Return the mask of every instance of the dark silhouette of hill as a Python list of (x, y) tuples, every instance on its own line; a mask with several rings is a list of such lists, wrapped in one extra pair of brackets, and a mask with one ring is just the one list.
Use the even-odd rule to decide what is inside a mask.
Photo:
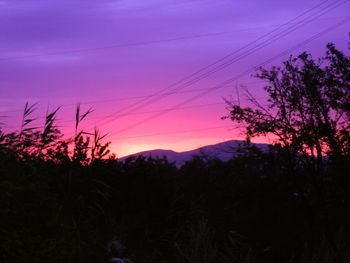
[[(182, 152), (178, 152), (171, 150), (157, 149), (139, 152), (117, 159), (120, 161), (124, 161), (131, 157), (139, 157), (141, 156), (146, 157), (161, 158), (165, 157), (170, 163), (174, 163), (178, 167), (180, 167), (187, 162), (193, 159), (193, 157), (199, 157), (210, 160), (217, 159), (223, 161), (227, 161), (233, 158), (242, 153), (244, 149), (246, 142), (238, 140), (231, 140), (211, 145), (203, 146), (199, 148), (187, 151)], [(267, 144), (258, 143), (250, 145), (256, 147), (264, 152), (268, 151), (269, 145)]]

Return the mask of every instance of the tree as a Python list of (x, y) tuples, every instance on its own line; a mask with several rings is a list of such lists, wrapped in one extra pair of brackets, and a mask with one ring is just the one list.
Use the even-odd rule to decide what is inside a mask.
[(260, 68), (256, 77), (268, 82), (268, 85), (264, 88), (268, 95), (267, 106), (263, 105), (247, 90), (248, 98), (253, 106), (249, 107), (242, 107), (238, 104), (229, 101), (230, 115), (223, 118), (229, 118), (235, 122), (244, 124), (248, 138), (256, 136), (274, 135), (278, 144), (292, 154), (302, 154), (309, 158), (310, 156), (320, 164), (324, 155), (336, 158), (350, 157), (350, 132), (350, 57), (340, 51), (332, 44), (328, 44), (326, 55), (319, 59), (313, 59), (311, 55), (305, 52), (296, 57), (291, 57), (283, 63), (283, 67), (273, 67), (269, 69)]

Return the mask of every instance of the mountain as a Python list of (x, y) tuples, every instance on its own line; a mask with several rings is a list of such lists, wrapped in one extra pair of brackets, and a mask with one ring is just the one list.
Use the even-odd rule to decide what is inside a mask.
[[(226, 161), (230, 159), (238, 154), (238, 150), (244, 146), (244, 141), (235, 140), (231, 140), (216, 144), (204, 146), (193, 150), (181, 152), (176, 152), (172, 150), (168, 150), (158, 149), (140, 152), (120, 158), (119, 160), (124, 161), (128, 158), (133, 156), (136, 157), (140, 156), (149, 157), (165, 157), (171, 162), (175, 163), (179, 167), (185, 163), (190, 160), (195, 156), (200, 156), (208, 159), (212, 159), (216, 158), (221, 160)], [(268, 144), (251, 144), (265, 152), (268, 148)]]

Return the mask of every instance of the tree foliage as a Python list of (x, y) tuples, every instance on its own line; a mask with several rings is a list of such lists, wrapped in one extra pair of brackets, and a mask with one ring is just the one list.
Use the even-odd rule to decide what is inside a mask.
[(294, 154), (312, 155), (320, 161), (324, 155), (337, 158), (350, 156), (350, 121), (350, 57), (340, 51), (332, 44), (328, 44), (326, 54), (323, 58), (315, 59), (309, 54), (305, 52), (296, 57), (291, 57), (283, 63), (283, 67), (273, 67), (269, 69), (260, 68), (257, 77), (268, 82), (265, 90), (268, 95), (267, 106), (260, 104), (248, 91), (248, 97), (253, 106), (249, 107), (243, 107), (234, 103), (230, 103), (230, 113), (229, 117), (232, 121), (245, 124), (248, 137), (272, 134), (277, 138), (277, 142)]

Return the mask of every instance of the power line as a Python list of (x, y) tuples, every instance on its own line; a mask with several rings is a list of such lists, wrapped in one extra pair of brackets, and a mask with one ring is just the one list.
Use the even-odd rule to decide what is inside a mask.
[[(135, 109), (133, 109), (125, 113), (120, 117), (127, 115), (130, 111), (132, 112), (138, 109), (146, 107), (148, 104), (158, 100), (164, 97), (177, 93), (182, 93), (192, 92), (192, 90), (188, 91), (183, 91), (176, 89), (172, 91), (162, 94), (163, 91), (184, 81), (190, 77), (193, 76), (214, 65), (237, 53), (247, 47), (253, 44), (267, 36), (277, 31), (284, 26), (296, 20), (304, 15), (325, 4), (329, 0), (326, 0), (319, 4), (304, 12), (300, 15), (279, 26), (279, 27), (264, 35), (243, 47), (218, 60), (211, 64), (188, 76), (164, 89), (163, 89), (159, 92), (146, 96), (140, 96), (132, 98), (134, 99), (141, 98), (144, 99), (132, 105), (111, 114), (107, 117), (111, 117), (118, 113), (120, 115), (120, 111), (124, 111), (131, 107), (136, 106), (144, 101), (147, 101), (148, 99), (157, 97), (150, 102), (146, 102), (146, 104), (140, 105)], [(221, 65), (217, 68), (201, 75), (198, 80), (198, 77), (190, 82), (186, 82), (186, 87), (218, 71), (245, 57), (245, 54), (241, 54), (236, 60), (232, 61), (227, 64)], [(81, 104), (98, 103), (102, 103), (121, 100), (125, 100), (123, 98), (122, 99), (98, 100)], [(4, 113), (19, 112), (24, 110), (16, 110), (0, 111), (0, 113)], [(76, 104), (61, 105), (64, 106), (76, 106)], [(336, 1), (326, 7), (327, 8), (336, 3)], [(262, 47), (274, 42), (271, 41)], [(253, 51), (247, 55), (249, 55), (257, 50), (250, 50)], [(298, 24), (301, 22), (303, 21), (299, 21)], [(285, 33), (282, 37), (286, 35)], [(120, 116), (115, 116), (118, 118)], [(185, 87), (181, 87), (182, 89)]]
[[(120, 117), (127, 115), (131, 112), (147, 106), (151, 103), (152, 103), (161, 99), (168, 95), (162, 94), (161, 94), (154, 98), (149, 101), (146, 100), (148, 99), (143, 100), (141, 104), (139, 102), (131, 106), (131, 107), (135, 107), (130, 110), (129, 110), (124, 113), (120, 113), (120, 111), (116, 112), (110, 115), (119, 114), (112, 119), (113, 120), (117, 119)], [(213, 73), (212, 69), (210, 73), (210, 71), (202, 74), (201, 76), (197, 77), (194, 81), (192, 80), (189, 82), (184, 83), (182, 86), (176, 88), (171, 91), (182, 89), (200, 80), (209, 76), (209, 75)], [(225, 65), (224, 66), (220, 65), (216, 68), (215, 67), (215, 72), (222, 69), (228, 65), (223, 64)], [(245, 57), (246, 55), (244, 54), (245, 56), (240, 55), (240, 57), (231, 63), (230, 64), (239, 60)], [(103, 122), (105, 123), (100, 124), (98, 125), (103, 125), (108, 122)], [(243, 48), (239, 49), (239, 51), (245, 48), (244, 46)], [(128, 107), (123, 110), (126, 110), (130, 107)], [(165, 89), (166, 91), (169, 87)], [(257, 50), (253, 50), (253, 52), (255, 51)], [(234, 52), (232, 53), (236, 53), (238, 52)], [(335, 1), (333, 4), (336, 3)], [(272, 32), (275, 31), (274, 29)], [(246, 45), (249, 46), (249, 45), (250, 44)]]
[[(173, 109), (165, 109), (165, 111), (171, 110), (175, 110)], [(174, 92), (172, 93), (179, 92), (175, 90), (171, 92)], [(134, 111), (130, 112), (129, 113), (129, 114), (133, 114), (134, 112)], [(136, 114), (144, 114), (141, 112), (142, 113), (137, 113), (136, 111)], [(152, 111), (155, 112), (162, 112), (160, 111)], [(128, 115), (126, 114), (122, 115), (124, 116)], [(327, 6), (327, 8), (329, 7), (331, 6)], [(302, 21), (301, 21), (302, 23), (305, 19)], [(146, 98), (150, 98), (148, 97), (150, 96), (146, 97)], [(324, 14), (323, 12), (321, 15)], [(334, 1), (333, 5), (335, 3)], [(198, 89), (201, 90), (203, 89)], [(300, 17), (299, 15), (298, 17)], [(211, 90), (210, 88), (209, 90)], [(148, 113), (150, 113), (149, 111)], [(108, 115), (107, 117), (109, 117)], [(325, 2), (326, 2), (326, 1), (325, 0)], [(345, 2), (346, 2), (346, 1), (345, 0)], [(344, 3), (344, 2), (343, 1), (343, 3)], [(328, 9), (328, 11), (329, 11), (329, 10)], [(305, 13), (305, 12), (304, 11), (304, 13)], [(300, 23), (300, 22), (299, 21), (299, 23)], [(288, 32), (287, 31), (287, 33), (288, 33)], [(206, 92), (206, 91), (205, 90), (205, 92)], [(106, 117), (105, 116), (105, 118), (106, 118)], [(102, 123), (102, 125), (103, 125), (103, 124)]]
[[(255, 69), (250, 69), (240, 74), (225, 81), (220, 84), (215, 86), (208, 90), (179, 103), (175, 105), (167, 110), (153, 115), (145, 119), (127, 127), (119, 130), (115, 132), (109, 134), (109, 136), (121, 133), (127, 130), (131, 129), (165, 114), (171, 110), (175, 109), (189, 103), (190, 102), (204, 96), (212, 91), (216, 90), (221, 88), (227, 84), (237, 80), (247, 74), (251, 73)], [(261, 67), (273, 61), (278, 58), (287, 54), (309, 43), (327, 33), (346, 23), (350, 22), (350, 18), (347, 18), (320, 32), (292, 47), (267, 60), (257, 66)]]
[[(156, 94), (147, 95), (141, 96), (125, 97), (121, 97), (109, 99), (94, 100), (92, 101), (80, 102), (80, 105), (98, 104), (103, 103), (114, 102), (119, 101), (132, 100), (149, 98), (152, 97), (160, 95), (158, 93)], [(170, 92), (163, 94), (166, 95), (179, 94), (191, 92), (195, 92), (203, 89), (191, 89), (193, 90), (177, 91)], [(24, 110), (22, 109), (12, 109), (14, 110), (10, 110), (0, 111), (0, 114), (4, 113), (21, 112)], [(219, 32), (215, 33), (210, 33), (202, 35), (198, 35), (195, 37), (200, 37), (206, 35), (212, 35), (229, 33), (231, 32)], [(70, 103), (68, 104), (60, 104), (61, 108), (66, 107), (76, 106), (78, 104), (76, 103)], [(265, 28), (263, 27), (257, 27), (255, 28), (248, 28), (244, 30), (242, 29), (243, 30), (231, 31), (233, 32), (237, 32), (262, 28)], [(342, 17), (329, 17), (327, 18), (322, 18), (327, 20), (331, 19), (340, 18), (344, 18)], [(58, 54), (64, 54), (65, 51), (59, 51), (54, 54), (60, 55)], [(49, 54), (44, 54), (32, 55), (35, 56), (44, 56), (52, 53), (47, 53)], [(259, 82), (247, 82), (249, 83), (245, 83), (243, 84), (257, 83)], [(12, 59), (10, 58), (0, 58), (0, 60), (7, 59)], [(13, 57), (15, 59), (20, 58), (22, 57)], [(281, 25), (276, 25), (279, 26), (285, 25), (285, 23)], [(86, 49), (81, 49), (82, 52)], [(23, 58), (27, 57), (28, 56), (23, 56)], [(184, 40), (187, 37), (183, 37)], [(40, 108), (44, 108), (42, 107), (37, 107)], [(66, 52), (70, 52), (72, 51), (68, 51)]]
[[(171, 110), (174, 110), (172, 109), (166, 109), (165, 111), (167, 112)], [(209, 91), (210, 93), (212, 89), (213, 88), (211, 88), (207, 90)], [(332, 4), (326, 7), (326, 8), (330, 7)], [(131, 114), (135, 111), (131, 112), (128, 113)], [(302, 14), (305, 14), (307, 12), (309, 11), (307, 11)], [(346, 1), (342, 3), (340, 4), (342, 4), (346, 2), (348, 1)], [(267, 35), (271, 34), (271, 32), (267, 34)], [(324, 3), (328, 1), (324, 1), (323, 3)], [(124, 116), (128, 114), (124, 114), (123, 116)], [(337, 2), (338, 1), (334, 2), (333, 4)], [(285, 23), (284, 25), (288, 23), (289, 22)], [(153, 96), (155, 95), (151, 95), (151, 97)], [(201, 71), (196, 71), (198, 72), (202, 71), (200, 70)], [(305, 20), (304, 18), (303, 22)], [(205, 93), (207, 93), (206, 90)], [(322, 3), (319, 5), (320, 6)], [(302, 15), (298, 16), (299, 17)], [(295, 17), (294, 20), (296, 19)], [(276, 28), (275, 31), (277, 30)], [(148, 98), (150, 97), (149, 95)], [(206, 68), (208, 68), (207, 66)], [(338, 6), (339, 6), (339, 5), (338, 4)], [(310, 10), (311, 10), (311, 9), (310, 8)], [(328, 9), (328, 11), (329, 11), (329, 10)], [(322, 15), (322, 14), (321, 13), (321, 15)], [(299, 21), (299, 23), (300, 23), (300, 22)], [(261, 44), (260, 43), (260, 45), (261, 45)], [(241, 54), (241, 56), (242, 56), (242, 55)], [(221, 88), (222, 88), (222, 87), (221, 86)], [(174, 90), (174, 92), (175, 92), (175, 91)], [(178, 92), (178, 91), (177, 90), (177, 92)], [(158, 95), (158, 94), (157, 93), (157, 95)], [(162, 94), (161, 93), (161, 95), (162, 95)], [(163, 95), (164, 95), (164, 94), (163, 93)], [(146, 96), (146, 98), (147, 98), (147, 97)], [(135, 109), (134, 108), (134, 110), (135, 110)]]
[[(219, 63), (243, 50), (248, 47), (254, 44), (277, 31), (287, 25), (292, 23), (306, 14), (311, 12), (324, 4), (330, 0), (325, 0), (319, 4), (305, 11), (301, 14), (292, 19), (287, 22), (280, 25), (275, 29), (259, 37), (253, 41), (221, 58), (193, 73), (161, 90), (158, 92), (147, 96), (143, 96), (133, 97), (135, 99), (140, 98), (144, 99), (125, 108), (111, 114), (111, 116), (118, 113), (120, 114), (120, 111), (124, 111), (131, 107), (136, 106), (144, 101), (145, 101), (156, 96), (156, 101), (160, 99), (164, 96), (168, 96), (179, 92), (179, 88), (175, 88), (175, 89), (169, 92), (164, 94), (163, 92), (181, 83), (203, 71)], [(312, 20), (307, 21), (312, 15), (296, 23), (296, 25), (303, 23), (302, 25), (290, 31), (281, 36), (279, 36), (283, 31), (275, 35), (272, 39), (265, 40), (265, 41), (250, 49), (244, 53), (239, 55), (238, 57), (232, 58), (235, 59), (224, 63), (213, 69), (208, 72), (204, 73), (198, 77), (184, 83), (180, 90), (195, 83), (240, 60), (260, 49), (259, 47), (263, 48), (269, 44), (292, 32), (304, 25), (313, 21), (320, 16), (339, 6), (339, 5), (333, 7), (331, 6), (342, 0), (338, 0), (323, 8), (321, 11), (331, 7), (331, 9), (319, 15)], [(0, 111), (0, 113), (7, 113), (23, 111), (22, 108), (18, 110)], [(107, 100), (93, 101), (96, 103), (103, 103), (107, 101), (113, 101), (114, 99)], [(72, 52), (83, 51), (87, 49), (81, 49), (79, 50), (73, 50), (67, 52)], [(58, 52), (54, 53), (48, 53), (45, 55), (56, 54), (60, 54), (65, 52)], [(205, 35), (222, 34), (223, 32), (219, 33), (213, 33), (203, 34)], [(63, 106), (76, 106), (76, 104), (68, 104), (66, 105), (60, 105)], [(97, 47), (92, 49), (95, 49), (106, 48), (104, 47)], [(145, 107), (143, 106), (137, 107), (137, 109)], [(115, 99), (115, 101), (122, 100), (124, 99)], [(341, 5), (349, 0), (347, 0), (340, 4)], [(32, 55), (35, 56), (41, 56), (45, 54), (39, 55)], [(278, 37), (278, 39), (273, 39), (273, 38)], [(151, 41), (152, 43), (158, 41)], [(261, 47), (262, 43), (265, 45)], [(114, 47), (114, 45), (108, 47)], [(181, 38), (175, 38), (178, 39), (183, 39)], [(160, 95), (161, 97), (157, 99)], [(145, 102), (148, 104), (150, 102)], [(135, 109), (132, 109), (133, 112)], [(23, 58), (27, 56), (23, 56)]]
[[(148, 118), (141, 121), (130, 126), (115, 132), (109, 134), (109, 136), (120, 133), (140, 125), (153, 119), (165, 114), (170, 111), (177, 109), (182, 106), (196, 99), (205, 95), (213, 90), (219, 89), (228, 84), (239, 79), (241, 77), (249, 73), (254, 69), (250, 69), (242, 73), (235, 77), (229, 79), (220, 84), (213, 87), (211, 89), (201, 93), (182, 102), (177, 104), (170, 108), (166, 110), (160, 112)], [(283, 56), (311, 42), (325, 34), (350, 21), (350, 18), (347, 18), (320, 32), (292, 47), (267, 60), (257, 66), (263, 66), (282, 56)], [(179, 131), (167, 133), (163, 133), (144, 135), (129, 137), (125, 137), (120, 139), (125, 139), (145, 137), (154, 136), (165, 134), (169, 134), (180, 133), (195, 131), (196, 130), (188, 130), (184, 131)], [(205, 129), (213, 129), (223, 127), (229, 127), (227, 126), (219, 126), (215, 127), (203, 128)], [(203, 129), (195, 129), (198, 130), (204, 130)]]
[[(165, 95), (162, 92), (180, 84), (188, 79), (190, 79), (199, 73), (207, 69), (210, 69), (210, 67), (214, 66), (219, 63), (223, 61), (233, 55), (234, 55), (248, 47), (256, 43), (260, 40), (279, 30), (281, 28), (289, 23), (293, 22), (307, 13), (320, 6), (327, 2), (329, 0), (327, 0), (306, 11), (300, 15), (275, 29), (268, 33), (260, 37), (239, 49), (210, 64), (210, 65), (205, 67), (190, 75), (177, 82), (176, 82), (162, 90), (154, 94), (160, 96)], [(126, 110), (131, 107), (136, 106), (146, 100), (147, 101), (147, 99), (146, 99), (139, 102), (124, 109), (125, 110)], [(149, 103), (149, 102), (146, 102), (146, 106)], [(115, 114), (116, 114), (120, 112), (116, 112)], [(208, 73), (203, 73), (206, 74)]]
[[(167, 95), (161, 94), (166, 90), (189, 78), (190, 77), (185, 77), (185, 78), (171, 85), (166, 88), (161, 90), (160, 93), (152, 94), (149, 102), (147, 98), (128, 107), (121, 110), (122, 112), (126, 110), (131, 107), (135, 107), (121, 114), (120, 111), (112, 113), (110, 118), (108, 120), (97, 123), (99, 127), (109, 123), (119, 118), (127, 115), (134, 111), (147, 106), (152, 103), (161, 99)], [(265, 40), (262, 47), (257, 46), (260, 49), (273, 42), (277, 40), (276, 37), (280, 38), (292, 32), (309, 22), (311, 22), (306, 20), (311, 18), (309, 17), (303, 20), (298, 23), (303, 23), (296, 28), (294, 27), (289, 28), (279, 33), (272, 37), (272, 39)], [(247, 45), (217, 61), (189, 76), (193, 76), (205, 69), (209, 68), (213, 65), (218, 64), (217, 62), (224, 60), (234, 54), (238, 53), (238, 51), (244, 50), (246, 47), (252, 45), (250, 44)], [(238, 61), (255, 52), (258, 50), (257, 47), (254, 47), (250, 49), (249, 48), (248, 53), (244, 53), (234, 58), (229, 63), (231, 64)], [(311, 20), (311, 21), (335, 8), (348, 1), (348, 0), (342, 2), (335, 6), (331, 6), (341, 1), (336, 1), (332, 3), (326, 7), (322, 9), (323, 12), (326, 8), (326, 11), (320, 14), (315, 13), (318, 15)], [(328, 1), (328, 0), (306, 11), (302, 14), (282, 25), (288, 24), (289, 22), (294, 21), (299, 18), (303, 15), (318, 7), (324, 3)], [(186, 82), (184, 85), (173, 89), (169, 92), (173, 92), (175, 91), (193, 84), (193, 80), (190, 80), (190, 83)], [(208, 77), (208, 74), (212, 74), (213, 69), (208, 72), (202, 74), (199, 78), (202, 79)], [(227, 66), (227, 62), (225, 62), (224, 65), (220, 65), (214, 69), (216, 72)], [(253, 43), (267, 35), (269, 35), (274, 32), (280, 28), (278, 28), (252, 42)], [(118, 115), (112, 118), (114, 114), (118, 114)], [(198, 81), (198, 77), (194, 80)], [(315, 16), (315, 14), (311, 15), (311, 16)], [(281, 35), (282, 32), (285, 35)], [(292, 28), (292, 31), (290, 29)]]

